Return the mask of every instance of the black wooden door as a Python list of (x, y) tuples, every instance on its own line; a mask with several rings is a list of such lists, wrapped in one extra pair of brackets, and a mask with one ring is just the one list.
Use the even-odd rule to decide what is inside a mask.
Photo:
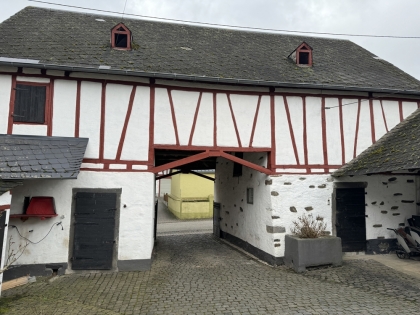
[(337, 236), (341, 238), (342, 242), (342, 247), (344, 252), (361, 251), (366, 251), (366, 235), (365, 212), (365, 193), (364, 188), (341, 188), (336, 190), (336, 218)]
[(74, 237), (73, 246), (72, 269), (79, 270), (84, 270), (111, 269), (113, 260), (114, 244), (115, 219), (117, 204), (117, 194), (113, 193), (102, 193), (78, 192), (76, 194), (74, 218)]

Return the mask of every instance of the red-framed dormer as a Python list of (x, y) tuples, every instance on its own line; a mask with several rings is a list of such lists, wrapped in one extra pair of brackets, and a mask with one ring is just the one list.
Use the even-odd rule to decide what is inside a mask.
[(311, 67), (313, 63), (313, 56), (312, 51), (313, 51), (312, 47), (307, 44), (306, 42), (302, 42), (289, 56), (297, 65)]
[(115, 26), (111, 29), (111, 48), (119, 50), (131, 50), (132, 35), (130, 30), (121, 22)]

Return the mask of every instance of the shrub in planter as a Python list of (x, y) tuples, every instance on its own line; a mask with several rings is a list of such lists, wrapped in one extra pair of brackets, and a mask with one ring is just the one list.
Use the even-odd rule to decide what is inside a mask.
[(296, 221), (294, 221), (291, 230), (293, 234), (285, 236), (285, 255), (284, 259), (285, 265), (291, 267), (297, 272), (303, 272), (308, 267), (324, 265), (330, 265), (337, 266), (342, 264), (342, 254), (341, 239), (337, 237), (325, 235), (326, 224), (322, 220), (316, 219), (311, 215), (303, 215)]

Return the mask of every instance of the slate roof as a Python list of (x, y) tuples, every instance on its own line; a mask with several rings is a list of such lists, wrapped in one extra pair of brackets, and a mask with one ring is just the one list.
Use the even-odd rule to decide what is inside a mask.
[(333, 176), (360, 175), (379, 173), (403, 170), (416, 170), (420, 169), (420, 108), (386, 134), (376, 142), (354, 159), (333, 173)]
[[(350, 41), (326, 38), (289, 35), (274, 33), (241, 31), (223, 28), (215, 28), (124, 18), (124, 24), (132, 31), (134, 44), (131, 51), (114, 50), (110, 48), (110, 29), (122, 20), (118, 17), (56, 10), (34, 7), (27, 7), (2, 23), (0, 27), (0, 57), (39, 60), (38, 66), (48, 68), (63, 66), (88, 68), (92, 71), (98, 72), (102, 71), (154, 77), (177, 77), (198, 80), (284, 86), (365, 89), (374, 91), (381, 90), (406, 90), (420, 92), (420, 82), (386, 61), (378, 59), (370, 52)], [(313, 67), (299, 67), (288, 57), (304, 41), (313, 48)], [(100, 65), (111, 67), (110, 69), (97, 70)], [(95, 19), (104, 19), (104, 23)]]
[(0, 196), (8, 191), (12, 190), (14, 188), (23, 184), (23, 182), (22, 180), (4, 181), (0, 179)]
[(39, 178), (52, 178), (73, 179), (77, 178), (88, 141), (88, 138), (53, 137), (37, 136), (15, 135), (0, 135), (0, 180), (17, 180)]

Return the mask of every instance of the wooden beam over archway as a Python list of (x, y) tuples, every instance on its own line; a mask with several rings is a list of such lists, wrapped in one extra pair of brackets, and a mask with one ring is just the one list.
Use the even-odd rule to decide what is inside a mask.
[(162, 165), (152, 168), (150, 171), (156, 174), (162, 171), (175, 168), (181, 168), (181, 166), (210, 157), (222, 157), (250, 168), (270, 176), (275, 173), (271, 170), (256, 164), (237, 157), (224, 151), (220, 150), (206, 150), (205, 152), (199, 153), (179, 160)]

